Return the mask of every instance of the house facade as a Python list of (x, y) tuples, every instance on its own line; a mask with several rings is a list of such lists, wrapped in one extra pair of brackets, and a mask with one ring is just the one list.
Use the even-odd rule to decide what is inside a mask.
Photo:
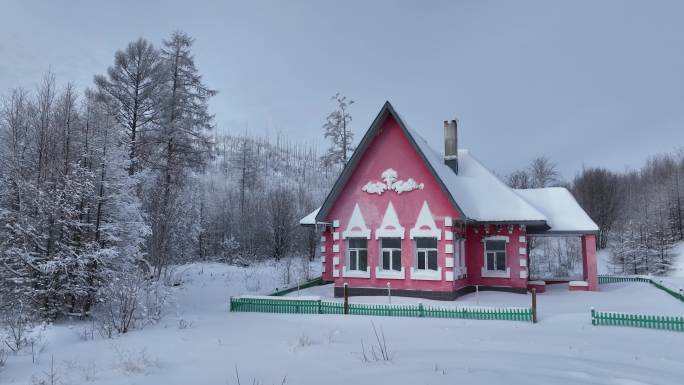
[(449, 300), (474, 290), (476, 285), (482, 290), (501, 290), (525, 293), (530, 286), (543, 287), (543, 283), (529, 281), (528, 235), (581, 236), (583, 255), (583, 281), (573, 283), (572, 288), (583, 290), (597, 290), (595, 235), (598, 229), (566, 189), (561, 188), (522, 190), (511, 189), (490, 172), (467, 151), (457, 148), (457, 122), (444, 121), (445, 145), (444, 155), (436, 153), (419, 134), (408, 127), (387, 101), (369, 128), (321, 207), (300, 221), (301, 225), (317, 227), (321, 232), (321, 258), (323, 279), (334, 283), (336, 295), (341, 296), (346, 283), (350, 295), (385, 295), (389, 288), (393, 295), (400, 295)]

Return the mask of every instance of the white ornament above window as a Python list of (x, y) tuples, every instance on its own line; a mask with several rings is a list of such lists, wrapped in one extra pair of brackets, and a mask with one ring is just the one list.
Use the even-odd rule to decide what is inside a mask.
[(384, 171), (381, 176), (385, 183), (378, 181), (370, 181), (362, 187), (362, 191), (372, 194), (382, 195), (386, 190), (392, 190), (400, 194), (402, 193), (424, 188), (424, 183), (417, 183), (413, 178), (409, 178), (406, 180), (398, 180), (398, 174), (394, 169), (390, 168)]
[(391, 202), (389, 202), (388, 207), (383, 218), (380, 228), (376, 230), (376, 239), (379, 239), (383, 237), (399, 238), (404, 239), (405, 229), (400, 224), (395, 210)]
[(439, 241), (441, 238), (441, 230), (437, 227), (429, 208), (427, 201), (424, 202), (420, 211), (414, 227), (410, 231), (410, 238), (412, 239), (416, 237), (428, 237), (437, 238)]

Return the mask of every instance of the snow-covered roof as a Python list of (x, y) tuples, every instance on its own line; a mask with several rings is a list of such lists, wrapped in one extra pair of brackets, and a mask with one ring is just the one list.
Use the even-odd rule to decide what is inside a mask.
[(402, 119), (387, 101), (359, 144), (347, 165), (336, 182), (321, 208), (313, 212), (299, 222), (304, 225), (315, 225), (317, 216), (325, 216), (352, 172), (356, 164), (387, 116), (393, 116), (419, 151), (436, 177), (466, 220), (481, 222), (517, 222), (545, 228), (549, 226), (553, 232), (594, 232), (599, 230), (566, 189), (560, 188), (525, 190), (514, 190), (504, 183), (467, 150), (458, 149), (458, 174), (443, 162), (443, 156), (433, 149), (429, 145), (417, 132), (408, 127)]
[(466, 217), (473, 220), (484, 222), (526, 221), (537, 222), (542, 222), (547, 219), (540, 211), (523, 199), (479, 162), (468, 150), (458, 149), (458, 174), (445, 164), (442, 156), (432, 149), (424, 139), (412, 129), (407, 128), (414, 140), (432, 167), (444, 184)]
[(316, 217), (319, 211), (320, 211), (320, 207), (319, 207), (300, 220), (300, 225), (308, 226), (308, 225), (312, 226), (316, 224)]
[(519, 189), (513, 190), (520, 196), (533, 205), (547, 217), (547, 225), (551, 228), (546, 232), (553, 233), (564, 233), (573, 232), (580, 233), (595, 232), (599, 230), (598, 226), (585, 212), (567, 189), (562, 187), (552, 187), (548, 188), (528, 189)]

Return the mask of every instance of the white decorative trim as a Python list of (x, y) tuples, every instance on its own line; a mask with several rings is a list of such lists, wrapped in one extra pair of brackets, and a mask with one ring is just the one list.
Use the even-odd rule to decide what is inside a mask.
[(399, 238), (404, 239), (405, 229), (400, 225), (395, 209), (390, 201), (384, 215), (380, 228), (375, 231), (376, 239), (387, 237)]
[(446, 257), (445, 260), (445, 267), (450, 268), (454, 267), (454, 258), (452, 257)]
[(526, 267), (527, 265), (527, 259), (521, 258), (519, 262), (519, 266), (522, 267)]
[(569, 286), (576, 287), (587, 287), (589, 286), (588, 282), (584, 281), (570, 281), (569, 284)]
[(449, 243), (446, 243), (445, 246), (445, 250), (444, 252), (448, 254), (452, 254), (454, 253), (453, 244)]
[(333, 265), (338, 265), (339, 263), (339, 258), (340, 257), (336, 256), (334, 257), (333, 258)]
[(519, 243), (526, 243), (527, 241), (527, 237), (525, 236), (519, 236)]
[(326, 240), (325, 236), (321, 236), (321, 237), (320, 241), (323, 242), (327, 241)]
[(447, 271), (445, 274), (446, 277), (445, 278), (446, 281), (454, 281), (454, 272), (452, 271)]
[(333, 240), (338, 240), (340, 239), (340, 235), (339, 232), (333, 232)]
[(324, 273), (325, 273), (326, 269), (324, 264), (321, 269), (321, 272)]
[(527, 249), (524, 247), (520, 247), (519, 250), (520, 255), (526, 255), (527, 253)]
[(441, 241), (441, 230), (437, 227), (433, 217), (430, 211), (427, 201), (424, 201), (418, 216), (414, 227), (410, 229), (410, 239), (414, 239), (414, 237), (429, 237), (436, 238)]
[(411, 267), (411, 280), (421, 280), (438, 281), (442, 281), (442, 271), (440, 267), (438, 267), (438, 270), (421, 270)]
[(388, 168), (380, 175), (385, 182), (375, 181), (370, 181), (362, 187), (362, 191), (372, 194), (382, 195), (385, 191), (392, 190), (398, 194), (424, 188), (424, 183), (417, 183), (413, 178), (409, 178), (406, 180), (398, 180), (398, 174), (393, 168)]
[(325, 262), (326, 260), (326, 259), (325, 255), (321, 255), (321, 262)]
[(448, 216), (447, 215), (444, 219), (444, 224), (446, 227), (450, 227), (454, 224), (453, 223), (452, 217)]
[(523, 270), (519, 272), (519, 276), (521, 279), (525, 279), (528, 278), (528, 272), (524, 270)]
[(482, 238), (482, 242), (489, 241), (496, 241), (496, 240), (509, 242), (509, 238), (508, 236), (498, 235), (493, 235), (491, 236), (487, 236)]
[(481, 277), (486, 278), (510, 278), (510, 267), (507, 267), (506, 271), (492, 270), (488, 270), (483, 266), (481, 269)]
[(333, 219), (333, 228), (338, 228), (340, 226), (339, 221), (339, 219), (335, 219), (334, 221)]
[(334, 252), (339, 252), (339, 244), (334, 244), (332, 250)]
[(401, 271), (389, 270), (383, 270), (379, 268), (381, 267), (376, 267), (375, 276), (376, 278), (385, 279), (405, 279), (405, 269), (402, 265)]
[(339, 269), (333, 269), (333, 277), (339, 277)]
[(449, 241), (453, 240), (453, 232), (451, 231), (445, 230), (444, 235), (445, 233), (445, 240)]
[(347, 270), (345, 266), (342, 272), (343, 277), (356, 278), (370, 278), (370, 270), (365, 271), (357, 270)]
[(325, 245), (321, 245), (320, 249), (321, 253), (323, 253), (327, 250), (326, 249)]
[(366, 225), (365, 221), (358, 204), (355, 204), (352, 214), (345, 230), (343, 231), (342, 236), (344, 238), (356, 237), (370, 239), (371, 235), (371, 231)]

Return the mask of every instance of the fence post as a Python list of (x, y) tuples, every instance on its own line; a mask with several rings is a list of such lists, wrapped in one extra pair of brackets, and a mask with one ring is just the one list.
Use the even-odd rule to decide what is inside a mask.
[(321, 300), (320, 298), (317, 302), (318, 310), (318, 314), (322, 314), (321, 301)]
[(233, 310), (233, 296), (230, 296), (229, 301), (230, 301), (229, 304), (229, 311), (232, 312)]
[(387, 287), (388, 299), (388, 303), (391, 304), (391, 283), (389, 282), (386, 283)]
[(344, 283), (344, 315), (349, 314), (348, 292), (348, 283)]
[(419, 317), (424, 317), (424, 310), (422, 302), (419, 302), (418, 306), (419, 308)]
[(532, 288), (532, 319), (533, 323), (537, 323), (537, 305), (536, 292), (536, 288)]
[(596, 326), (597, 324), (595, 318), (595, 310), (592, 306), (591, 308), (591, 311), (592, 325)]

